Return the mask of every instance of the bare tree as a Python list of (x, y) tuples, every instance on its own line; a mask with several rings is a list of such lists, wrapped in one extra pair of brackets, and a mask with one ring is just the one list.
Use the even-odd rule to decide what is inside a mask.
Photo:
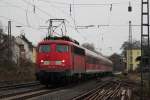
[(91, 43), (83, 43), (82, 45), (83, 47), (88, 49), (89, 50), (101, 55), (103, 55), (101, 53), (95, 50), (95, 47), (93, 43), (89, 44)]
[(3, 31), (2, 23), (0, 21), (0, 64), (4, 65), (4, 63), (8, 63), (8, 60), (7, 62), (8, 58), (8, 37)]
[(115, 53), (113, 54), (108, 58), (113, 62), (113, 70), (116, 71), (124, 71), (125, 70), (125, 66), (123, 62), (122, 64), (122, 59), (121, 55)]
[(123, 50), (122, 53), (122, 55), (126, 56), (126, 49), (127, 51), (130, 47), (131, 45), (132, 49), (140, 49), (141, 47), (141, 42), (138, 40), (133, 40), (132, 44), (130, 43), (128, 42), (130, 41), (125, 41), (122, 45), (120, 49)]
[(1, 21), (0, 22), (0, 42), (1, 44), (2, 37), (3, 29)]
[(91, 43), (85, 43), (83, 44), (82, 45), (82, 46), (92, 51), (95, 51), (95, 48), (93, 43), (89, 44)]

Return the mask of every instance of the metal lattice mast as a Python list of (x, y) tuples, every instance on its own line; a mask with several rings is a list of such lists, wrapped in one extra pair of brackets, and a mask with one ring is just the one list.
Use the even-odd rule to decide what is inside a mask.
[(140, 99), (143, 100), (143, 70), (145, 66), (144, 60), (145, 62), (146, 53), (145, 53), (149, 48), (149, 0), (142, 0), (141, 5), (141, 90), (142, 88), (141, 93), (142, 97), (141, 95), (142, 98)]

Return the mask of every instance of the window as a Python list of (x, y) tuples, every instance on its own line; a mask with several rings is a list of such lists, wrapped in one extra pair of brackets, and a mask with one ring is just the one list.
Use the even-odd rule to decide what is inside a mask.
[(85, 55), (85, 53), (84, 49), (82, 49), (78, 47), (74, 47), (74, 53), (80, 55)]
[(21, 51), (21, 52), (25, 51), (24, 46), (23, 44), (20, 44), (19, 47)]
[(56, 46), (56, 51), (59, 52), (68, 52), (69, 48), (67, 45), (60, 45), (60, 44)]
[(43, 52), (44, 53), (50, 52), (50, 45), (46, 44), (44, 45), (40, 45), (39, 48), (39, 52)]

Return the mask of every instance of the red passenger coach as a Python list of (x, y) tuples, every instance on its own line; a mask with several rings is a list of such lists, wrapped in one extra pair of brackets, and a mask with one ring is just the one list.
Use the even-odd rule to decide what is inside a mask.
[(58, 38), (59, 37), (47, 40), (44, 40), (38, 44), (37, 55), (37, 65), (36, 70), (37, 68), (36, 75), (37, 78), (41, 83), (46, 84), (56, 83), (58, 82), (67, 81), (71, 79), (77, 77), (75, 78), (79, 77), (81, 78), (84, 74), (84, 78), (87, 74), (99, 74), (103, 72), (112, 72), (112, 65), (111, 61), (104, 57), (86, 49), (78, 45), (78, 43), (74, 40), (64, 37)]
[(90, 51), (86, 49), (85, 48), (86, 54), (86, 73), (92, 73), (96, 74), (107, 73), (112, 72), (112, 62), (105, 57), (100, 54), (98, 54), (94, 52)]

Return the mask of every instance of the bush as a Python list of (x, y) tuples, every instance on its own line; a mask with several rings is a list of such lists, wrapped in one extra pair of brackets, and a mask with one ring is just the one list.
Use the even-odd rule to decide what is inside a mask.
[(35, 80), (35, 64), (34, 64), (27, 60), (23, 61), (20, 63), (20, 65), (15, 64), (14, 62), (10, 62), (4, 63), (0, 65), (0, 80), (7, 80), (8, 82), (8, 80), (12, 81), (10, 80), (17, 81), (30, 81)]

